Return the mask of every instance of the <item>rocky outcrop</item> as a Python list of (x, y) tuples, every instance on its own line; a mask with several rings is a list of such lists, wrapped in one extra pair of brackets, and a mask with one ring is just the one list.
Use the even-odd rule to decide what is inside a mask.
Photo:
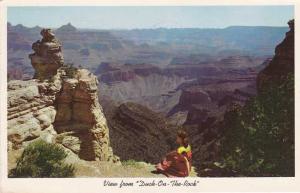
[(151, 65), (121, 65), (104, 63), (100, 65), (97, 71), (98, 78), (102, 83), (100, 86), (100, 95), (108, 97), (112, 99), (117, 102), (132, 102), (141, 104), (152, 110), (160, 112), (167, 112), (175, 106), (178, 102), (180, 92), (175, 90), (179, 85), (185, 81), (185, 77), (180, 77), (173, 74), (167, 75), (163, 75), (163, 70), (158, 67)]
[(279, 80), (283, 78), (283, 79), (290, 73), (294, 73), (294, 20), (290, 20), (288, 23), (290, 30), (286, 33), (286, 37), (285, 38), (280, 44), (276, 46), (275, 51), (275, 55), (273, 58), (266, 67), (259, 74), (257, 80), (257, 85), (258, 91), (262, 91), (263, 90), (265, 85), (268, 85), (272, 83), (278, 83)]
[[(55, 98), (55, 94), (59, 91), (60, 83), (56, 84), (49, 85), (48, 83), (39, 83), (35, 80), (28, 81), (10, 81), (8, 84), (8, 138), (9, 150), (18, 149), (24, 147), (29, 142), (39, 138), (44, 140), (50, 143), (55, 143), (55, 138), (56, 132), (52, 124), (55, 120), (56, 112), (55, 108), (53, 105)], [(44, 87), (48, 89), (45, 90), (41, 89)]]
[(109, 130), (104, 116), (102, 112), (102, 109), (98, 101), (98, 82), (96, 77), (87, 70), (82, 69), (77, 71), (77, 75), (75, 78), (63, 80), (62, 88), (58, 94), (55, 103), (57, 111), (54, 124), (55, 128), (59, 134), (59, 137), (63, 145), (69, 148), (76, 153), (78, 153), (80, 158), (87, 160), (96, 160), (94, 159), (105, 160), (109, 159), (112, 155), (112, 151), (109, 145)]
[(57, 73), (57, 69), (61, 67), (64, 63), (64, 59), (61, 50), (61, 43), (56, 39), (54, 35), (51, 31), (50, 29), (43, 29), (41, 32), (42, 37), (43, 37), (41, 41), (39, 40), (35, 42), (32, 46), (34, 53), (29, 55), (30, 60), (31, 58), (31, 63), (34, 69), (35, 69), (35, 73), (34, 78), (41, 79), (47, 79), (56, 74)]
[(78, 155), (81, 159), (88, 160), (114, 160), (109, 141), (109, 132), (107, 124), (100, 105), (98, 101), (97, 90), (97, 78), (85, 69), (78, 70), (76, 78), (65, 78), (65, 70), (59, 69), (59, 73), (53, 77), (53, 82), (38, 82), (37, 80), (23, 81), (11, 81), (8, 85), (8, 138), (11, 150), (22, 148), (34, 140), (41, 139), (51, 143), (58, 143), (71, 150)]
[(134, 79), (136, 76), (136, 74), (132, 71), (126, 71), (117, 70), (103, 74), (99, 79), (101, 79), (99, 80), (105, 82), (109, 84), (115, 83), (118, 82), (127, 82)]
[(211, 102), (212, 101), (208, 93), (203, 90), (204, 89), (199, 86), (193, 86), (183, 89), (180, 99), (179, 103), (184, 106), (186, 106), (194, 104), (207, 104)]
[(110, 135), (111, 145), (114, 150), (114, 153), (123, 160), (127, 160), (131, 159), (153, 163), (158, 163), (165, 153), (175, 148), (176, 133), (178, 128), (168, 123), (162, 114), (156, 113), (139, 104), (133, 103), (124, 103), (118, 106), (108, 99), (102, 99), (101, 102), (103, 104), (104, 112), (107, 118), (110, 131)]
[[(98, 81), (96, 76), (84, 69), (78, 69), (68, 66), (64, 66), (56, 69), (57, 65), (51, 62), (56, 61), (63, 62), (61, 53), (55, 52), (58, 60), (47, 60), (46, 54), (48, 49), (44, 50), (45, 46), (44, 42), (49, 43), (48, 38), (44, 33), (51, 33), (44, 30), (42, 34), (46, 37), (45, 41), (34, 43), (33, 47), (38, 46), (37, 50), (46, 52), (44, 53), (34, 53), (37, 55), (31, 55), (32, 64), (36, 70), (37, 79), (26, 81), (10, 81), (8, 84), (8, 136), (9, 152), (16, 150), (23, 149), (27, 144), (39, 139), (52, 143), (60, 144), (83, 160), (97, 160), (106, 161), (111, 160), (117, 162), (118, 158), (114, 156), (110, 146), (109, 135), (109, 131), (106, 119), (102, 112), (102, 108), (98, 101)], [(55, 43), (52, 42), (45, 47), (48, 48)], [(40, 65), (45, 65), (41, 70), (38, 66)], [(44, 61), (44, 63), (40, 63), (36, 61)], [(50, 40), (56, 39), (51, 36)], [(42, 79), (49, 78), (46, 80)]]

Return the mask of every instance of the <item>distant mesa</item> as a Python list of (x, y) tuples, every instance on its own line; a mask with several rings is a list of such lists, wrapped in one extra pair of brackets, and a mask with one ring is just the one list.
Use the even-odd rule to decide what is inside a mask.
[(9, 23), (7, 24), (8, 30), (14, 29), (13, 30), (21, 33), (23, 32), (27, 32), (31, 29), (29, 28), (28, 28), (21, 24), (18, 24), (14, 26)]
[(37, 25), (31, 29), (34, 30), (41, 31), (42, 29), (43, 28)]
[[(36, 35), (35, 32), (37, 33), (41, 31), (42, 29), (43, 28), (37, 25), (33, 27), (28, 27), (21, 24), (13, 25), (9, 22), (7, 22), (7, 28), (8, 32), (12, 32), (17, 33), (21, 35), (24, 33), (25, 34), (29, 33), (30, 34), (34, 33), (34, 35)], [(24, 38), (26, 37), (21, 37)]]
[(70, 23), (69, 23), (65, 25), (63, 25), (57, 29), (56, 28), (56, 32), (73, 32), (77, 31), (77, 28), (75, 27)]

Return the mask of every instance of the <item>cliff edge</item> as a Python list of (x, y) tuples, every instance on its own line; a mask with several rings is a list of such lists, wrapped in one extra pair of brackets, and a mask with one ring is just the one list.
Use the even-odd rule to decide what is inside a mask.
[(294, 52), (294, 19), (288, 22), (289, 27), (290, 29), (286, 34), (285, 38), (284, 39), (280, 44), (276, 46), (275, 51), (275, 55), (270, 62), (259, 74), (257, 78), (257, 84), (258, 92), (261, 92), (264, 88), (266, 86), (273, 83), (277, 84), (279, 83), (286, 78), (289, 73), (294, 73), (295, 69)]

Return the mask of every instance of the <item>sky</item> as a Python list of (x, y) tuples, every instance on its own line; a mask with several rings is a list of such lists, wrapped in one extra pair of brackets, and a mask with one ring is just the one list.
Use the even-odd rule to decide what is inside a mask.
[(18, 24), (22, 24), (28, 27), (32, 27), (37, 26), (55, 28), (59, 27), (70, 22), (77, 28), (102, 29), (126, 29), (165, 28), (224, 28), (230, 26), (287, 26), (287, 22), (294, 17), (294, 6), (134, 6), (97, 6), (92, 7), (84, 6), (73, 6), (41, 7), (35, 6), (27, 7), (8, 7), (8, 22), (14, 25)]

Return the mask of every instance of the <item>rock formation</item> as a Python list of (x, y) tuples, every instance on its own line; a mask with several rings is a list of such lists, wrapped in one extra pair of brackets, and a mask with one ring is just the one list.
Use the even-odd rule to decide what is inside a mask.
[(179, 103), (184, 106), (186, 106), (194, 104), (207, 104), (211, 102), (211, 99), (209, 95), (199, 86), (193, 86), (183, 89), (180, 99)]
[(78, 69), (66, 66), (61, 67), (63, 64), (63, 58), (60, 45), (49, 29), (43, 29), (41, 33), (44, 39), (33, 44), (33, 48), (36, 53), (30, 55), (32, 64), (36, 71), (35, 77), (41, 80), (36, 79), (25, 81), (10, 81), (8, 84), (8, 135), (9, 153), (15, 150), (22, 149), (29, 143), (35, 140), (41, 139), (51, 143), (57, 143), (70, 150), (80, 158), (84, 160), (98, 160), (105, 161), (109, 160), (118, 161), (118, 158), (113, 155), (109, 140), (109, 131), (106, 120), (102, 112), (102, 108), (98, 101), (98, 81), (96, 76), (84, 69)]
[(101, 98), (101, 103), (108, 121), (110, 132), (111, 145), (114, 150), (114, 153), (123, 160), (127, 160), (131, 159), (139, 161), (143, 161), (153, 163), (158, 163), (165, 154), (165, 153), (175, 148), (176, 133), (178, 128), (168, 123), (162, 114), (157, 113), (139, 104), (133, 103), (124, 103), (118, 106), (108, 99)]
[(257, 83), (258, 91), (260, 91), (263, 89), (264, 85), (268, 85), (268, 84), (280, 81), (281, 78), (285, 78), (289, 73), (294, 73), (294, 20), (290, 20), (288, 23), (290, 30), (286, 33), (286, 37), (285, 38), (280, 44), (276, 46), (275, 51), (275, 55), (267, 67), (260, 72), (257, 79)]
[(107, 160), (112, 155), (110, 146), (109, 145), (109, 135), (106, 120), (102, 112), (102, 109), (98, 101), (98, 82), (96, 77), (87, 70), (82, 69), (78, 71), (76, 78), (63, 80), (62, 88), (58, 94), (55, 102), (57, 110), (54, 124), (60, 138), (63, 145), (68, 147), (82, 158), (88, 160), (96, 160), (94, 159)]
[(56, 32), (63, 32), (67, 33), (72, 32), (76, 32), (77, 31), (76, 27), (75, 27), (70, 23), (67, 24), (62, 26), (57, 29), (56, 28)]
[[(56, 111), (53, 103), (55, 99), (55, 95), (58, 91), (61, 83), (51, 85), (51, 86), (47, 83), (40, 84), (34, 80), (30, 80), (28, 81), (10, 81), (8, 84), (8, 138), (9, 150), (14, 150), (19, 149), (25, 146), (29, 142), (35, 139), (39, 138), (44, 140), (50, 143), (54, 143), (54, 140), (56, 133), (52, 123), (53, 123), (55, 119)], [(44, 87), (48, 89), (43, 90), (40, 89)]]
[(54, 35), (51, 31), (50, 29), (43, 29), (41, 32), (42, 37), (43, 37), (41, 41), (39, 40), (34, 43), (33, 42), (32, 48), (34, 51), (34, 53), (29, 55), (30, 60), (31, 58), (31, 63), (34, 69), (35, 69), (35, 73), (34, 78), (42, 79), (46, 79), (49, 78), (57, 73), (57, 69), (61, 67), (64, 63), (64, 59), (61, 50), (61, 43), (56, 39)]

